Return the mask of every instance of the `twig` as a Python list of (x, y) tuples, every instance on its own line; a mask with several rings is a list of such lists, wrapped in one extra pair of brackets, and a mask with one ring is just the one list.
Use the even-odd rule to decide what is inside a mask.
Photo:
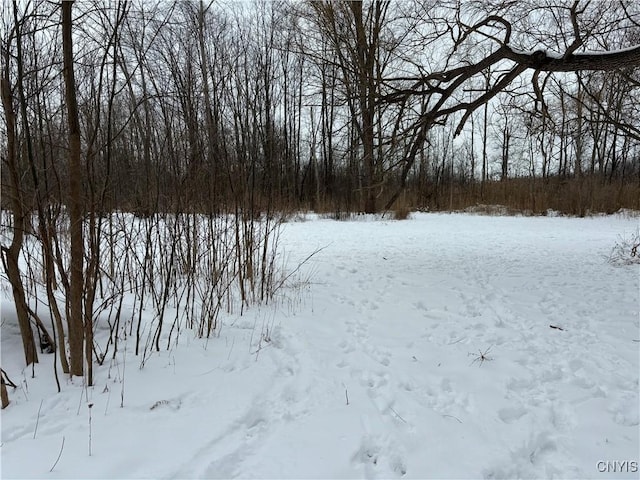
[(108, 409), (110, 401), (111, 390), (109, 388), (108, 392), (108, 396), (107, 401), (105, 407), (105, 412), (104, 414), (106, 417)]
[(313, 257), (324, 250), (328, 247), (328, 245), (323, 247), (318, 248), (310, 254), (291, 271), (278, 282), (278, 286), (274, 290), (278, 290), (281, 286), (285, 284), (287, 280), (300, 270), (302, 267), (304, 265)]
[(261, 351), (266, 348), (272, 345), (269, 343), (268, 343), (264, 346), (262, 346), (262, 339), (261, 339), (258, 346), (257, 345), (256, 351), (250, 353), (253, 355), (255, 354), (256, 356), (256, 361), (258, 360), (258, 356)]
[(407, 423), (405, 419), (401, 416), (398, 413), (393, 407), (389, 407), (389, 408), (396, 416), (396, 417), (404, 423), (406, 424)]
[(231, 347), (228, 354), (227, 361), (229, 360), (234, 346), (235, 344), (235, 338), (234, 336), (233, 341)]
[[(78, 407), (77, 412), (77, 416), (79, 416), (81, 411), (82, 403), (82, 398), (84, 393), (85, 395), (85, 391), (84, 389), (85, 388), (81, 389), (81, 395), (80, 395)], [(84, 384), (85, 377), (83, 374), (83, 386)], [(85, 399), (88, 401), (88, 398)]]
[(480, 349), (478, 354), (472, 353), (467, 354), (475, 357), (471, 364), (472, 365), (477, 362), (479, 362), (479, 366), (481, 366), (482, 365), (484, 361), (489, 361), (493, 360), (493, 358), (488, 356), (487, 354), (491, 351), (492, 345), (483, 352)]
[(23, 369), (22, 373), (23, 375), (23, 379), (21, 384), (23, 387), (21, 390), (24, 396), (26, 401), (29, 401), (28, 394), (28, 383)]
[(125, 380), (126, 358), (127, 346), (125, 342), (125, 344), (123, 358), (123, 366), (121, 382), (121, 401), (120, 408), (124, 408), (124, 400), (125, 384)]
[(88, 440), (89, 440), (88, 444), (89, 448), (89, 456), (93, 455), (92, 454), (92, 428), (91, 430), (92, 422), (91, 411), (93, 406), (93, 402), (88, 404), (89, 412), (89, 435)]
[(35, 427), (33, 437), (34, 440), (36, 437), (39, 421), (40, 414), (43, 403), (43, 400), (41, 400), (37, 415)]
[(65, 439), (64, 435), (63, 437), (61, 447), (57, 458), (55, 462), (49, 471), (51, 473), (57, 464), (60, 459), (64, 448)]
[(448, 417), (453, 418), (458, 421), (458, 422), (462, 424), (463, 422), (458, 418), (452, 415), (445, 414), (441, 415), (444, 417)]

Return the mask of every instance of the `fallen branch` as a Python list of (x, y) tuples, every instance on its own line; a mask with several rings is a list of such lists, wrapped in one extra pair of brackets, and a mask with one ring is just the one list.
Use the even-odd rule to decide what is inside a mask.
[(14, 388), (17, 388), (17, 385), (9, 379), (9, 378), (6, 373), (3, 369), (0, 369), (1, 376), (5, 383), (6, 384)]

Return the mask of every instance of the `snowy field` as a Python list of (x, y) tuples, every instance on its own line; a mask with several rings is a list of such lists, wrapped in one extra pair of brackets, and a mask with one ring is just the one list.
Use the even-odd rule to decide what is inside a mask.
[(253, 309), (241, 317), (225, 317), (219, 336), (206, 341), (183, 333), (178, 347), (153, 355), (142, 369), (130, 346), (125, 357), (95, 370), (95, 387), (86, 389), (63, 378), (62, 394), (56, 394), (50, 355), (42, 355), (33, 379), (31, 368), (22, 370), (20, 343), (10, 302), (2, 301), (2, 366), (21, 388), (9, 390), (11, 405), (2, 412), (2, 478), (389, 478), (639, 478), (639, 267), (613, 267), (606, 260), (618, 238), (638, 229), (638, 218), (491, 217), (456, 214), (416, 214), (408, 221), (373, 220), (364, 216), (346, 223), (314, 217), (284, 225), (281, 239), (282, 257), (292, 268), (317, 249), (322, 249), (302, 266), (276, 304)]

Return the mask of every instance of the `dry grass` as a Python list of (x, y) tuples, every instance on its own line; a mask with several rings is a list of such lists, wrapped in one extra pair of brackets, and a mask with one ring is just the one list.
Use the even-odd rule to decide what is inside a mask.
[[(491, 215), (546, 215), (552, 212), (563, 215), (582, 216), (601, 213), (610, 214), (623, 210), (640, 211), (640, 180), (637, 176), (610, 179), (595, 174), (579, 177), (550, 177), (545, 179), (527, 177), (513, 178), (503, 181), (495, 180), (484, 182), (463, 182), (453, 179), (438, 184), (428, 181), (419, 184), (410, 182), (406, 189), (390, 210), (383, 215), (398, 220), (409, 218), (412, 211), (463, 211)], [(296, 200), (275, 197), (268, 202), (254, 200), (257, 205), (256, 212), (270, 211), (279, 213), (283, 221), (301, 221), (300, 212), (316, 212), (323, 218), (345, 221), (354, 220), (363, 210), (363, 199), (352, 191), (338, 189), (333, 195), (314, 199)], [(386, 192), (389, 196), (398, 185), (390, 181)], [(384, 205), (387, 199), (383, 196), (379, 200), (379, 206)]]
[(577, 178), (521, 178), (470, 184), (452, 184), (432, 189), (428, 196), (421, 192), (410, 191), (408, 196), (413, 197), (415, 207), (426, 210), (447, 211), (471, 211), (488, 214), (517, 214), (544, 215), (551, 211), (569, 215), (582, 216), (599, 213), (611, 214), (623, 210), (640, 210), (640, 183), (637, 178), (623, 182), (615, 180), (611, 182), (596, 176)]
[(403, 196), (394, 204), (392, 214), (393, 212), (393, 219), (398, 220), (405, 220), (409, 218), (412, 210), (411, 205), (408, 201), (406, 197)]

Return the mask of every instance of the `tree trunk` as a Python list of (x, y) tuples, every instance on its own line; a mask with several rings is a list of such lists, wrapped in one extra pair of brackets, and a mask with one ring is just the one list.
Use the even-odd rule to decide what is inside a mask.
[(375, 93), (374, 78), (374, 46), (367, 41), (361, 2), (350, 2), (350, 6), (354, 18), (356, 34), (356, 46), (358, 66), (357, 90), (359, 97), (359, 104), (361, 116), (361, 137), (363, 152), (363, 163), (365, 175), (365, 198), (364, 209), (365, 213), (376, 213), (376, 198), (374, 189), (375, 183), (374, 132), (375, 101), (373, 97)]
[(25, 211), (20, 184), (20, 179), (16, 146), (16, 117), (13, 106), (9, 75), (9, 50), (7, 49), (5, 57), (5, 66), (1, 80), (2, 102), (5, 115), (7, 132), (7, 156), (6, 161), (9, 172), (10, 181), (6, 188), (5, 193), (9, 198), (13, 212), (13, 235), (11, 244), (7, 249), (3, 248), (4, 258), (4, 267), (11, 285), (25, 357), (25, 361), (27, 365), (38, 362), (37, 352), (33, 332), (31, 327), (26, 299), (18, 262), (19, 257), (23, 244), (26, 225), (25, 218), (30, 213)]
[(0, 377), (0, 391), (1, 407), (2, 409), (6, 408), (9, 404), (10, 403), (9, 401), (8, 394), (5, 382), (3, 377), (1, 375)]
[(508, 126), (505, 126), (503, 132), (502, 158), (501, 159), (501, 176), (500, 180), (505, 181), (508, 177), (508, 168), (510, 144), (511, 133), (509, 130)]
[(71, 271), (68, 328), (69, 332), (70, 370), (71, 375), (83, 376), (83, 349), (84, 339), (83, 316), (83, 258), (84, 254), (83, 231), (82, 178), (80, 127), (74, 74), (72, 32), (72, 13), (73, 1), (62, 1), (62, 10), (63, 71), (67, 109), (69, 145), (69, 211), (71, 246), (70, 252), (71, 256), (70, 265)]

